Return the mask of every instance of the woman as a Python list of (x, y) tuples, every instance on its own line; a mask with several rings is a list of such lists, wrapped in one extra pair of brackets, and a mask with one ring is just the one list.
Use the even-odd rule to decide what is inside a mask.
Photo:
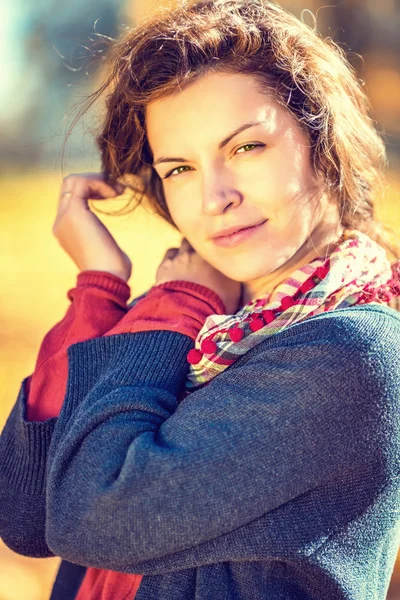
[[(399, 293), (398, 262), (389, 263), (388, 251), (400, 256), (375, 218), (373, 201), (383, 180), (384, 147), (368, 115), (367, 100), (344, 56), (335, 46), (276, 5), (254, 0), (205, 2), (162, 11), (117, 42), (110, 55), (111, 76), (96, 94), (108, 92), (104, 125), (98, 139), (103, 173), (67, 176), (63, 181), (53, 233), (80, 270), (67, 315), (44, 338), (33, 375), (25, 379), (2, 435), (1, 535), (11, 549), (28, 556), (61, 556), (62, 561), (51, 599), (177, 600), (200, 599), (385, 599), (398, 548), (400, 482), (399, 475), (400, 319), (393, 302)], [(180, 248), (169, 249), (157, 271), (155, 286), (127, 307), (131, 262), (88, 206), (87, 199), (114, 197), (126, 189), (128, 175), (137, 176), (132, 191), (141, 190), (184, 238)]]

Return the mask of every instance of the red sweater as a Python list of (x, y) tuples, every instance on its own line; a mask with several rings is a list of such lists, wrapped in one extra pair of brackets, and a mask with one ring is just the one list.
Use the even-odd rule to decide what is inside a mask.
[[(185, 281), (168, 282), (155, 286), (131, 310), (126, 306), (131, 293), (128, 284), (117, 276), (105, 272), (85, 271), (78, 275), (76, 287), (67, 292), (71, 303), (63, 319), (52, 328), (43, 339), (39, 352), (34, 372), (27, 380), (25, 389), (27, 396), (27, 419), (31, 421), (43, 421), (59, 415), (66, 391), (68, 366), (67, 349), (71, 344), (103, 336), (159, 329), (177, 331), (191, 337), (195, 340), (207, 317), (212, 314), (225, 314), (225, 306), (217, 294), (205, 286)], [(75, 600), (133, 600), (140, 585), (142, 574), (124, 574), (113, 571), (88, 567)]]

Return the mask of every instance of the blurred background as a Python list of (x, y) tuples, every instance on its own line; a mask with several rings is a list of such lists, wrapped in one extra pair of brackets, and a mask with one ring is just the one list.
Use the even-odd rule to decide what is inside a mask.
[[(0, 300), (0, 431), (14, 403), (22, 379), (32, 372), (41, 341), (48, 330), (63, 317), (68, 305), (67, 290), (75, 286), (77, 268), (60, 248), (51, 233), (61, 181), (66, 174), (101, 170), (92, 132), (100, 116), (94, 109), (77, 125), (66, 147), (64, 161), (61, 160), (62, 145), (76, 105), (95, 89), (97, 84), (107, 37), (117, 38), (158, 6), (170, 4), (161, 0), (70, 0), (64, 3), (53, 0), (37, 0), (29, 4), (23, 0), (2, 0), (2, 18), (0, 24), (0, 58), (2, 75), (0, 93), (0, 245), (1, 275)], [(400, 237), (400, 26), (400, 0), (337, 0), (329, 5), (318, 0), (282, 0), (280, 4), (342, 46), (365, 84), (376, 123), (386, 142), (390, 162), (386, 195), (378, 204), (378, 217), (389, 223)], [(132, 260), (133, 272), (130, 282), (133, 299), (153, 285), (156, 269), (168, 247), (180, 244), (180, 235), (147, 208), (141, 207), (133, 213), (122, 216), (100, 216)], [(15, 554), (0, 542), (0, 600), (48, 600), (60, 559), (31, 559)], [(393, 573), (387, 600), (400, 600), (400, 555)], [(118, 201), (101, 207), (113, 211)]]

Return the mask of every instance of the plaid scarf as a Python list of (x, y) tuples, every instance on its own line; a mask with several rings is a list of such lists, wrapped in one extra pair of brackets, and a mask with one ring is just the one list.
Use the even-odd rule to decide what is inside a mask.
[(358, 230), (346, 230), (343, 235), (339, 244), (329, 257), (321, 256), (295, 271), (271, 292), (245, 305), (234, 315), (212, 315), (207, 318), (195, 341), (195, 347), (188, 354), (188, 361), (191, 365), (185, 383), (185, 396), (194, 390), (200, 388), (231, 365), (244, 354), (268, 337), (281, 331), (290, 325), (317, 314), (358, 304), (369, 303), (390, 304), (393, 296), (400, 296), (399, 276), (400, 272), (400, 260), (391, 266), (383, 247)]

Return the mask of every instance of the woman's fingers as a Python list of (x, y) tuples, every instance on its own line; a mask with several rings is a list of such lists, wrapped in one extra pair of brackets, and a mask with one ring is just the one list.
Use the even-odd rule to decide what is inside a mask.
[(167, 249), (167, 251), (165, 252), (163, 260), (169, 259), (173, 260), (175, 258), (179, 251), (179, 248), (172, 247), (172, 248)]
[(64, 178), (59, 195), (59, 204), (56, 219), (53, 228), (53, 233), (56, 233), (60, 221), (66, 214), (80, 212), (83, 208), (85, 211), (90, 210), (88, 200), (96, 200), (109, 199), (120, 195), (127, 188), (123, 184), (117, 183), (112, 185), (105, 182), (103, 174), (94, 174), (88, 173), (80, 175), (69, 175)]
[(196, 252), (186, 238), (183, 238), (179, 251), (181, 253), (186, 253), (184, 252), (191, 253)]
[(80, 270), (94, 270), (107, 271), (121, 277), (127, 281), (130, 277), (132, 265), (129, 258), (119, 246), (106, 226), (89, 207), (89, 200), (99, 200), (113, 198), (121, 194), (127, 187), (117, 182), (112, 184), (105, 181), (103, 173), (85, 173), (77, 175), (70, 175), (64, 178), (60, 191), (57, 212), (52, 231), (62, 247), (70, 256)]
[(169, 259), (174, 260), (178, 254), (184, 254), (186, 253), (191, 254), (195, 252), (193, 248), (185, 237), (182, 241), (180, 247), (172, 247), (168, 249), (167, 250), (164, 255), (163, 260)]
[(84, 200), (95, 199), (102, 199), (115, 197), (122, 194), (127, 187), (118, 182), (114, 184), (106, 183), (102, 177), (98, 175), (89, 179), (86, 175), (90, 175), (89, 173), (82, 176), (69, 175), (63, 181), (60, 194), (61, 199), (67, 198), (71, 196), (77, 198)]

